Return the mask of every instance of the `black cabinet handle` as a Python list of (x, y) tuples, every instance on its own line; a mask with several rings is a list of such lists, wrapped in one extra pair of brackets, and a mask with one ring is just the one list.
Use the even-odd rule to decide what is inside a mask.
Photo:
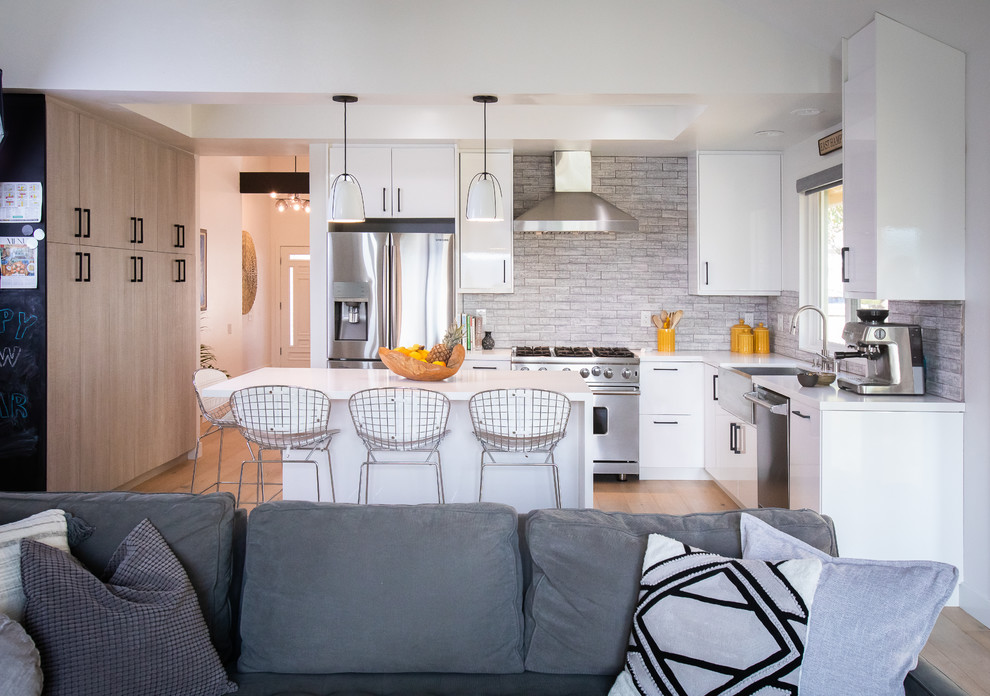
[(143, 283), (143, 256), (131, 256), (130, 258), (132, 262), (132, 276), (129, 282)]
[(131, 235), (129, 241), (131, 243), (136, 243), (137, 239), (137, 217), (130, 217), (131, 227)]
[(140, 232), (138, 238), (137, 243), (142, 244), (144, 243), (144, 229), (143, 225), (144, 221), (142, 217), (137, 218)]
[(83, 209), (78, 207), (73, 209), (77, 216), (77, 230), (73, 236), (77, 238), (82, 238), (82, 219)]
[(86, 229), (83, 235), (84, 238), (91, 238), (91, 209), (84, 209), (86, 220)]
[(654, 420), (652, 424), (661, 425), (677, 425), (680, 423), (677, 421), (658, 421)]
[(387, 206), (386, 196), (387, 192), (387, 188), (383, 187), (382, 190), (382, 212), (385, 213), (387, 209), (386, 204)]
[(844, 284), (850, 282), (846, 272), (846, 264), (847, 254), (850, 250), (850, 247), (841, 247), (840, 253), (841, 259), (841, 280)]
[(397, 188), (397, 212), (401, 212), (401, 188)]
[(175, 230), (175, 241), (173, 245), (174, 248), (185, 248), (185, 230), (184, 225), (176, 224), (172, 226), (174, 226)]
[(80, 252), (75, 252), (75, 255), (77, 263), (77, 271), (75, 279), (74, 277), (74, 282), (83, 282), (83, 254)]
[(176, 265), (176, 278), (174, 282), (179, 283), (186, 283), (186, 264), (185, 259), (175, 259), (174, 261)]
[(494, 366), (472, 366), (472, 369), (479, 370), (497, 370), (498, 368)]
[(735, 423), (730, 423), (729, 440), (729, 448), (732, 453), (737, 453), (735, 441), (736, 425)]
[(792, 410), (792, 414), (801, 418), (810, 420), (811, 416), (810, 415), (806, 415), (796, 410)]
[(503, 259), (503, 284), (507, 282), (507, 261)]
[(717, 386), (718, 378), (718, 374), (712, 374), (712, 397), (713, 401), (718, 401), (718, 390)]
[[(74, 282), (80, 282), (87, 283), (91, 282), (91, 254), (88, 252), (75, 252), (77, 267), (76, 277), (74, 278)], [(84, 269), (84, 260), (85, 262), (85, 272)]]
[(82, 281), (87, 283), (91, 282), (91, 254), (88, 252), (82, 254), (85, 258), (86, 264), (86, 271)]
[(709, 262), (705, 262), (705, 285), (709, 285)]
[(654, 366), (653, 371), (665, 371), (676, 372), (680, 369), (678, 368), (671, 368), (655, 367)]

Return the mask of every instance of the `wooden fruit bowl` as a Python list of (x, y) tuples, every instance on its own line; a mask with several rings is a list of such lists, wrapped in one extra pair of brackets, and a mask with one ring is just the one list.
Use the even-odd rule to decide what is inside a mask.
[(446, 366), (436, 365), (417, 360), (402, 353), (384, 348), (379, 348), (379, 354), (384, 364), (395, 374), (415, 381), (441, 381), (456, 374), (465, 359), (465, 350), (462, 345), (458, 345), (453, 348), (451, 356)]

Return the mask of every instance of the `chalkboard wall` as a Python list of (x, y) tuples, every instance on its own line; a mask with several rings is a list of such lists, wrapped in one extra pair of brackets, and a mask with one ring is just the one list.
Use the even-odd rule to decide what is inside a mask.
[[(46, 490), (47, 390), (46, 365), (46, 342), (45, 243), (42, 239), (37, 246), (37, 288), (0, 288), (0, 490), (15, 491)], [(0, 182), (45, 182), (45, 96), (4, 93), (3, 98), (6, 135), (0, 146)], [(44, 203), (40, 222), (0, 223), (0, 237), (36, 237), (46, 229)], [(47, 192), (43, 187), (43, 200), (47, 200)]]

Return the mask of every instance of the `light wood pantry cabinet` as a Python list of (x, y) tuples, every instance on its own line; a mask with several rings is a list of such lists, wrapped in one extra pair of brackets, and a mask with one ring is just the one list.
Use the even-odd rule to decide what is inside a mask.
[[(106, 123), (50, 99), (47, 103), (47, 192), (50, 213), (47, 232), (48, 356), (48, 451), (47, 482), (48, 490), (102, 490), (115, 488), (191, 450), (195, 446), (196, 408), (190, 377), (196, 366), (195, 247), (190, 236), (184, 247), (159, 252), (160, 230), (175, 231), (174, 225), (194, 226), (194, 161), (191, 156)], [(105, 189), (96, 192), (92, 180), (105, 181)], [(111, 177), (101, 178), (111, 162), (114, 170)], [(130, 218), (144, 218), (143, 242), (140, 223)], [(105, 160), (85, 153), (104, 152)], [(78, 145), (100, 141), (106, 146)]]
[(777, 152), (700, 152), (688, 159), (688, 276), (690, 293), (700, 295), (779, 295), (781, 290), (781, 157)]
[[(346, 153), (348, 173), (354, 175), (360, 183), (364, 200), (366, 218), (400, 217), (405, 218), (454, 218), (457, 213), (455, 149), (449, 146), (418, 147), (382, 146), (349, 146)], [(330, 153), (330, 182), (344, 171), (344, 149), (335, 146)]]
[(897, 300), (965, 300), (965, 54), (877, 13), (875, 20), (847, 40), (844, 65), (843, 106), (843, 281), (845, 297)]
[(46, 102), (46, 211), (48, 222), (46, 238), (49, 243), (75, 243), (86, 245), (110, 245), (111, 213), (111, 145), (112, 129), (109, 124), (48, 98)]
[(465, 215), (469, 185), (474, 176), (484, 170), (486, 156), (480, 151), (460, 151), (459, 156), (459, 194), (460, 210), (458, 239), (459, 257), (459, 291), (475, 293), (513, 293), (513, 156), (511, 150), (490, 150), (487, 154), (487, 169), (498, 179), (502, 192), (502, 221), (486, 221), (468, 220)]
[(704, 405), (702, 388), (704, 367), (700, 362), (682, 362), (665, 360), (640, 362), (640, 478), (644, 480), (655, 479), (704, 479)]

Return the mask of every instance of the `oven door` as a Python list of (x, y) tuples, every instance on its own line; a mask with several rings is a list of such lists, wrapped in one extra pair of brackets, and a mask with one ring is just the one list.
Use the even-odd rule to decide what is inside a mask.
[(602, 387), (592, 386), (593, 402), (593, 425), (590, 447), (595, 474), (639, 474), (639, 387)]

